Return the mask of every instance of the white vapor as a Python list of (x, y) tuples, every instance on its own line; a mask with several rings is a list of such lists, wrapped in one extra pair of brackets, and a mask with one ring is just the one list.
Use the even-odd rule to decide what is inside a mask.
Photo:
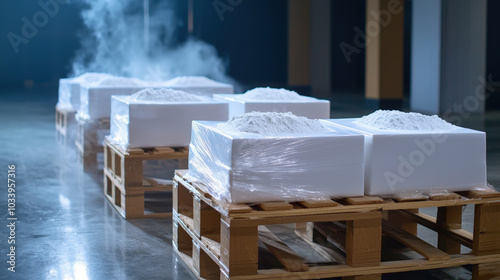
[[(72, 66), (72, 75), (76, 76), (88, 72), (105, 72), (111, 74), (156, 81), (169, 79), (178, 76), (205, 76), (221, 82), (234, 83), (234, 80), (226, 75), (226, 66), (223, 60), (218, 56), (217, 51), (212, 45), (194, 38), (189, 38), (185, 41), (179, 43), (175, 33), (181, 28), (185, 28), (175, 14), (171, 6), (171, 1), (161, 0), (157, 1), (149, 0), (149, 35), (145, 34), (144, 6), (143, 1), (131, 0), (83, 0), (87, 8), (82, 13), (82, 18), (87, 30), (81, 37), (81, 48), (77, 53)], [(144, 38), (150, 38), (147, 43)]]

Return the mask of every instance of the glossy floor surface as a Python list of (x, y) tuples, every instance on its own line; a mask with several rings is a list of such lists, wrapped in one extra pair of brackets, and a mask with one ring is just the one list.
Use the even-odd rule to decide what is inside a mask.
[[(56, 143), (54, 121), (55, 90), (26, 90), (0, 93), (0, 177), (4, 185), (0, 190), (0, 206), (1, 210), (0, 239), (0, 279), (196, 279), (190, 271), (175, 254), (172, 247), (172, 227), (170, 219), (158, 220), (124, 220), (105, 199), (102, 192), (102, 174), (84, 174), (74, 150)], [(490, 184), (500, 185), (499, 169), (500, 165), (500, 114), (490, 113), (485, 117), (469, 119), (470, 126), (485, 129), (488, 133), (488, 166)], [(8, 272), (7, 257), (9, 253), (7, 219), (7, 165), (16, 165), (16, 203), (15, 216), (17, 220), (15, 231), (16, 249), (16, 273)], [(384, 275), (385, 279), (470, 279), (470, 271), (460, 268)], [(358, 109), (364, 107), (362, 98), (343, 97), (334, 102), (332, 117), (349, 117), (360, 116), (369, 111)], [(466, 208), (464, 218), (464, 227), (471, 229), (471, 208)], [(422, 230), (422, 236), (431, 243), (435, 242), (435, 236)]]

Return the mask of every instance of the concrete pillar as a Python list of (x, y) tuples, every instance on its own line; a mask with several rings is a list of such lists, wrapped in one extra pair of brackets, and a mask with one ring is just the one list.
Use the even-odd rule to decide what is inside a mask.
[(403, 97), (403, 54), (404, 32), (404, 0), (366, 0), (366, 26), (365, 30), (366, 46), (366, 89), (365, 94), (368, 107), (374, 109), (382, 108), (383, 109), (398, 108), (401, 106)]
[(311, 50), (310, 46), (311, 24), (311, 0), (289, 0), (288, 3), (288, 85), (295, 87), (310, 87), (310, 70)]
[(453, 113), (464, 116), (471, 113), (484, 113), (485, 72), (486, 44), (486, 26), (487, 0), (472, 1), (468, 0), (413, 0), (413, 4), (411, 78), (410, 94), (411, 110), (434, 114), (441, 113), (447, 115)]
[(325, 98), (330, 98), (331, 82), (331, 22), (330, 18), (331, 12), (331, 0), (313, 0), (311, 3), (311, 65), (311, 88), (316, 97)]

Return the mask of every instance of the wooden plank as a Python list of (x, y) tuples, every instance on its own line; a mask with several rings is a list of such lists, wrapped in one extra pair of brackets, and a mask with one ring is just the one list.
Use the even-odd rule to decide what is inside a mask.
[(352, 197), (343, 199), (342, 202), (346, 204), (352, 205), (356, 205), (373, 204), (383, 203), (384, 201), (382, 198), (373, 196), (365, 196), (361, 197)]
[(345, 252), (346, 248), (346, 225), (336, 222), (319, 222), (314, 224), (314, 228), (321, 234), (326, 237), (329, 242), (335, 245), (340, 249)]
[[(436, 224), (442, 228), (449, 229), (458, 230), (462, 228), (462, 206), (452, 206), (450, 207), (439, 207), (437, 213)], [(461, 244), (458, 242), (451, 239), (442, 233), (438, 233), (438, 248), (449, 254), (460, 254), (461, 250)]]
[(193, 197), (192, 195), (187, 188), (183, 187), (185, 186), (174, 181), (173, 196), (173, 210), (180, 214), (186, 215), (187, 216), (191, 218), (193, 218)]
[(381, 217), (379, 218), (347, 221), (346, 234), (346, 264), (355, 267), (370, 266), (379, 265), (381, 256), (381, 237), (382, 233), (381, 224)]
[(200, 240), (194, 233), (194, 229), (193, 220), (187, 216), (181, 215), (176, 215), (174, 214), (171, 219), (186, 231), (193, 241), (194, 241), (211, 257), (214, 262), (220, 262), (220, 243), (212, 240), (208, 237), (202, 237)]
[(309, 266), (304, 263), (302, 258), (295, 253), (289, 246), (284, 243), (275, 235), (268, 229), (264, 226), (258, 226), (259, 239), (268, 249), (280, 262), (286, 269), (287, 271), (291, 271), (295, 272), (300, 271), (309, 271)]
[[(224, 207), (225, 205), (206, 199), (207, 203), (211, 204), (215, 207), (221, 206), (221, 214), (226, 215), (232, 218), (243, 219), (250, 219), (274, 217), (278, 217), (282, 216), (291, 217), (307, 215), (329, 214), (336, 213), (350, 213), (371, 211), (380, 210), (398, 210), (411, 209), (431, 207), (455, 206), (460, 205), (479, 204), (489, 202), (500, 202), (500, 198), (485, 198), (481, 199), (454, 200), (436, 201), (419, 201), (392, 203), (388, 203), (382, 199), (382, 203), (353, 205), (344, 205), (341, 207), (330, 207), (308, 208), (296, 208), (288, 210), (264, 211), (251, 211), (244, 213), (231, 213), (230, 215)], [(177, 181), (186, 185), (194, 193), (198, 192), (189, 182), (182, 178), (183, 174), (188, 171), (186, 170), (183, 172), (177, 173), (176, 178)]]
[(197, 197), (195, 196), (193, 200), (193, 210), (194, 228), (194, 232), (199, 236), (212, 235), (212, 238), (216, 241), (220, 241), (220, 236), (219, 238), (220, 230), (220, 224), (221, 214), (216, 210), (209, 205), (202, 201)]
[(462, 192), (458, 192), (459, 194), (468, 198), (491, 198), (500, 197), (500, 192), (497, 191), (493, 189), (488, 189), (490, 190), (475, 190)]
[(248, 213), (253, 211), (253, 209), (246, 204), (229, 204), (226, 209), (229, 214), (238, 213)]
[(180, 252), (191, 255), (192, 251), (192, 239), (189, 235), (178, 223), (174, 221), (173, 224), (173, 235), (172, 239), (175, 246)]
[(307, 208), (312, 208), (331, 207), (335, 207), (340, 205), (340, 204), (330, 199), (326, 200), (311, 200), (299, 201), (298, 203)]
[(196, 275), (203, 279), (212, 280), (218, 280), (220, 275), (220, 270), (218, 264), (213, 261), (210, 257), (205, 251), (201, 249), (197, 242), (193, 242), (193, 249), (192, 253), (193, 265)]
[(500, 203), (493, 203), (489, 204), (484, 204), (475, 206), (474, 219), (474, 231), (473, 254), (477, 255), (500, 254), (500, 223), (497, 221), (500, 216)]
[(165, 154), (177, 152), (172, 148), (170, 147), (155, 147), (153, 151), (154, 153)]
[(317, 279), (339, 277), (345, 277), (363, 275), (391, 273), (426, 270), (459, 266), (463, 265), (493, 263), (500, 259), (500, 254), (489, 256), (459, 255), (452, 255), (449, 260), (442, 260), (430, 261), (426, 259), (387, 261), (375, 266), (357, 267), (352, 267), (348, 265), (334, 265), (311, 267), (309, 271), (305, 272), (289, 272), (283, 269), (273, 269), (259, 270), (257, 275), (247, 276), (236, 276), (230, 279), (235, 280), (264, 279), (268, 280), (295, 279), (293, 280), (306, 279)]
[(231, 277), (241, 275), (256, 275), (258, 268), (258, 230), (257, 226), (236, 227), (233, 225), (230, 226), (225, 220), (221, 219), (221, 253), (220, 260), (223, 265), (222, 269)]
[(188, 267), (191, 271), (192, 273), (196, 275), (197, 273), (197, 272), (194, 267), (193, 263), (193, 259), (189, 253), (189, 255), (182, 252), (178, 250), (174, 244), (174, 250), (176, 253), (181, 259)]
[(437, 224), (436, 218), (430, 216), (422, 213), (410, 213), (406, 211), (399, 211), (398, 213), (403, 216), (420, 224), (426, 227), (435, 231), (439, 234), (444, 235), (449, 238), (467, 247), (472, 248), (473, 246), (473, 234), (462, 229), (447, 229), (442, 227)]
[(293, 205), (289, 203), (285, 202), (264, 202), (256, 205), (265, 211), (286, 210), (294, 208), (293, 207)]
[(428, 193), (429, 199), (434, 200), (453, 200), (462, 199), (462, 196), (456, 193), (450, 192), (441, 192), (439, 193)]
[[(144, 150), (139, 148), (127, 148), (127, 149), (124, 153), (125, 155), (129, 154), (127, 155), (142, 155), (144, 154)], [(117, 148), (119, 149), (118, 146)]]
[[(486, 204), (476, 205), (474, 213), (474, 236), (472, 253), (477, 256), (500, 254), (500, 224), (497, 219), (500, 215), (500, 203), (490, 203)], [(479, 264), (473, 266), (473, 280), (494, 279), (500, 279), (500, 261), (492, 265), (483, 265)]]
[(448, 254), (436, 248), (428, 243), (409, 233), (392, 225), (386, 221), (382, 221), (383, 228), (383, 232), (387, 235), (411, 249), (423, 256), (429, 260), (444, 260), (450, 258)]
[(499, 280), (500, 278), (500, 262), (495, 262), (497, 263), (485, 263), (477, 264), (473, 265), (472, 274), (472, 279), (475, 280)]
[[(209, 235), (207, 236), (202, 236), (201, 238), (201, 242), (215, 255), (216, 255), (218, 259), (220, 256), (220, 242), (215, 241), (215, 240), (214, 236)], [(220, 240), (220, 236), (218, 234), (217, 236)]]
[(368, 212), (340, 213), (329, 214), (313, 215), (305, 215), (288, 217), (284, 216), (276, 217), (270, 217), (250, 219), (230, 219), (231, 225), (244, 226), (250, 226), (280, 224), (294, 223), (311, 222), (343, 221), (354, 220), (376, 219), (381, 218), (381, 211), (370, 211)]
[[(407, 232), (416, 236), (417, 236), (418, 232), (418, 223), (401, 216), (398, 211), (386, 211), (387, 213), (387, 220), (391, 222), (391, 224), (398, 226), (398, 227)], [(406, 210), (407, 212), (412, 213), (418, 213), (419, 209), (409, 209), (411, 210)]]
[(329, 248), (320, 245), (314, 242), (314, 228), (316, 223), (297, 223), (295, 229), (295, 233), (303, 240), (308, 244), (317, 252), (321, 255), (328, 261), (334, 263), (345, 263), (345, 258), (344, 256)]

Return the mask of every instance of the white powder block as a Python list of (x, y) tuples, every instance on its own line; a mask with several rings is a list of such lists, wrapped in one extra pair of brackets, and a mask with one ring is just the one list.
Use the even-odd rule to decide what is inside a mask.
[(234, 94), (234, 89), (233, 85), (219, 82), (200, 76), (180, 76), (172, 79), (161, 84), (162, 86), (177, 90), (181, 90), (193, 94), (212, 97), (213, 94)]
[(224, 101), (229, 104), (229, 118), (255, 111), (260, 112), (291, 112), (297, 116), (301, 116), (313, 119), (328, 119), (330, 116), (330, 102), (327, 100), (322, 100), (310, 97), (302, 96), (299, 98), (291, 100), (249, 100), (244, 97), (244, 94), (236, 94), (232, 95), (224, 94), (214, 94), (214, 99)]
[(59, 79), (58, 100), (57, 107), (61, 109), (75, 110), (75, 111), (79, 109), (80, 103), (80, 87), (79, 83), (72, 78)]
[(438, 190), (463, 191), (486, 186), (486, 133), (456, 126), (444, 131), (401, 131), (378, 129), (355, 123), (361, 119), (335, 119), (329, 121), (342, 127), (365, 134), (365, 194), (370, 195), (386, 195), (401, 194), (409, 192), (424, 192)]
[(88, 72), (84, 74), (77, 77), (60, 79), (59, 82), (59, 91), (57, 107), (62, 109), (73, 110), (79, 110), (80, 106), (80, 85), (84, 83), (94, 83), (98, 81), (112, 77), (111, 75), (103, 73)]
[(111, 96), (116, 95), (130, 95), (144, 88), (140, 86), (126, 86), (120, 87), (106, 86), (80, 85), (80, 109), (78, 113), (81, 118), (95, 120), (103, 118), (110, 118), (111, 114)]
[(215, 101), (207, 97), (200, 97), (201, 101), (191, 102), (138, 103), (131, 101), (129, 96), (113, 96), (111, 102), (111, 140), (116, 143), (133, 148), (142, 147), (181, 146), (189, 146), (191, 135), (191, 122), (194, 120), (226, 121), (228, 112), (227, 104)]
[(364, 138), (362, 134), (352, 132), (321, 121), (329, 131), (303, 135), (273, 136), (227, 130), (220, 122), (194, 121), (192, 128), (192, 135), (189, 158), (189, 176), (207, 186), (212, 196), (231, 203), (253, 203), (271, 201), (297, 201), (338, 197), (362, 196), (364, 192), (363, 177), (363, 156)]

